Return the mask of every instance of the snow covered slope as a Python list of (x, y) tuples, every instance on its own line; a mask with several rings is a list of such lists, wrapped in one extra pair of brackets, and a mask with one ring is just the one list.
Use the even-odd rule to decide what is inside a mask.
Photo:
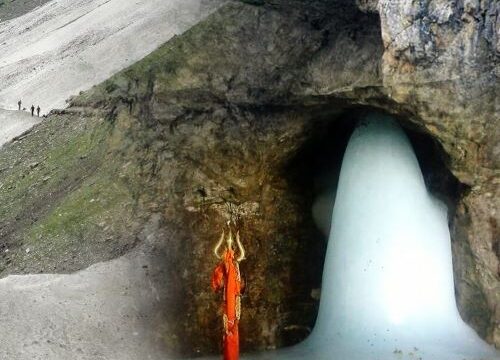
[(213, 11), (224, 1), (221, 0), (54, 0), (25, 15), (0, 24), (0, 108), (16, 109), (18, 100), (22, 99), (24, 104), (40, 105), (43, 113), (48, 113), (51, 108), (63, 108), (68, 97), (103, 81), (116, 72), (139, 60), (175, 35), (183, 32)]
[(31, 117), (30, 113), (23, 111), (8, 111), (0, 109), (0, 147), (5, 143), (15, 137), (22, 133), (30, 128), (41, 119), (36, 117)]

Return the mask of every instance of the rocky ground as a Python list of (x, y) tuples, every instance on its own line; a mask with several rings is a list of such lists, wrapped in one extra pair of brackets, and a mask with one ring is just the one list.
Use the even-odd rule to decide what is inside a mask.
[[(55, 121), (47, 120), (31, 129), (27, 134), (4, 146), (1, 152), (1, 185), (2, 203), (0, 228), (2, 265), (0, 272), (16, 264), (13, 272), (31, 273), (61, 271), (73, 271), (102, 260), (100, 254), (104, 252), (108, 259), (124, 253), (134, 242), (134, 237), (127, 234), (125, 227), (134, 224), (131, 214), (132, 201), (127, 186), (116, 181), (111, 173), (109, 178), (100, 177), (105, 153), (102, 145), (106, 134), (104, 126), (96, 126), (104, 120), (78, 121), (68, 117)], [(124, 222), (113, 226), (113, 230), (122, 227), (122, 236), (113, 240), (109, 238), (110, 226), (106, 220), (117, 215)], [(81, 240), (85, 238), (96, 240), (91, 244)], [(40, 240), (44, 238), (51, 239), (48, 243)], [(95, 177), (97, 170), (100, 175)]]

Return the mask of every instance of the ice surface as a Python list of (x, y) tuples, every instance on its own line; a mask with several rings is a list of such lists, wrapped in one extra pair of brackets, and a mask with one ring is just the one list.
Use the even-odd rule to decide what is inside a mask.
[(317, 323), (310, 337), (303, 343), (285, 350), (245, 356), (244, 359), (319, 359), (359, 360), (410, 359), (441, 360), (500, 359), (499, 353), (485, 343), (461, 320), (455, 303), (450, 239), (446, 207), (431, 196), (427, 191), (419, 165), (408, 138), (396, 122), (387, 116), (374, 114), (363, 120), (354, 132), (349, 142), (343, 161), (332, 218), (332, 223), (323, 276), (322, 296)]

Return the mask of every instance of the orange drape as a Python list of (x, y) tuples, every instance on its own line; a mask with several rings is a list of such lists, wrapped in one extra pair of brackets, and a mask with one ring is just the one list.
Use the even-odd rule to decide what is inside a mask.
[(240, 297), (242, 286), (238, 263), (234, 258), (234, 251), (226, 249), (221, 262), (215, 269), (212, 276), (211, 286), (215, 292), (223, 288), (224, 294), (224, 301), (223, 305), (224, 319), (224, 334), (223, 338), (224, 352), (224, 360), (239, 360), (239, 340), (238, 325), (240, 314)]

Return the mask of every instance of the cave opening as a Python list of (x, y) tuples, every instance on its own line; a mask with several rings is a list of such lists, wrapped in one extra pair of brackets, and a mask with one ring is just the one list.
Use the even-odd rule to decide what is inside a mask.
[(322, 284), (319, 290), (317, 318), (310, 335), (300, 345), (282, 351), (286, 358), (301, 358), (307, 354), (319, 359), (338, 358), (366, 359), (375, 356), (396, 356), (404, 353), (428, 356), (432, 359), (456, 359), (465, 356), (493, 355), (492, 351), (460, 318), (455, 300), (449, 219), (453, 219), (453, 212), (464, 188), (447, 169), (444, 154), (435, 140), (410, 124), (378, 111), (363, 109), (351, 109), (330, 123), (326, 122), (313, 131), (309, 140), (288, 166), (298, 190), (303, 189), (304, 203), (310, 210), (305, 220), (316, 224), (318, 236), (315, 243), (306, 245), (307, 270), (312, 285)]
[[(306, 338), (314, 327), (319, 307), (323, 271), (328, 239), (330, 232), (331, 218), (343, 157), (350, 138), (360, 119), (374, 113), (383, 113), (381, 110), (365, 106), (350, 107), (339, 113), (322, 112), (313, 120), (307, 139), (290, 160), (284, 170), (293, 188), (299, 195), (298, 200), (303, 208), (308, 209), (304, 215), (303, 228), (308, 230), (307, 240), (302, 245), (296, 262), (301, 262), (299, 275), (295, 284), (297, 293), (302, 293), (305, 300), (314, 303), (311, 314), (305, 317), (309, 323), (302, 327), (292, 326), (283, 340), (283, 345), (293, 345)], [(445, 204), (448, 209), (449, 226), (451, 229), (457, 204), (468, 187), (458, 181), (448, 168), (446, 153), (436, 139), (403, 117), (395, 116), (396, 120), (404, 130), (412, 145), (425, 181), (425, 185), (430, 193)]]

